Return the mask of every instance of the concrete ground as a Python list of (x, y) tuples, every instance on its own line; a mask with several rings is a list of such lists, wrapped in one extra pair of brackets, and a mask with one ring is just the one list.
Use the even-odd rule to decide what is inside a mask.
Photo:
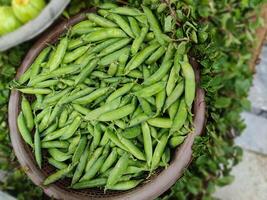
[(242, 136), (236, 139), (236, 144), (242, 147), (244, 151), (243, 161), (233, 169), (232, 173), (235, 177), (235, 181), (230, 185), (223, 188), (219, 188), (214, 196), (223, 200), (267, 200), (267, 45), (265, 45), (262, 52), (260, 64), (257, 66), (252, 89), (251, 87), (249, 98), (252, 103), (252, 111), (249, 113), (245, 112), (242, 115), (247, 125), (246, 129)]

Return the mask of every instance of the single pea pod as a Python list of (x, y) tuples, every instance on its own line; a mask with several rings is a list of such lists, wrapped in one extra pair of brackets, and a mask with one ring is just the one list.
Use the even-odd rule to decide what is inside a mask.
[(102, 130), (100, 124), (101, 123), (99, 123), (95, 125), (94, 128), (94, 132), (92, 144), (91, 143), (90, 150), (92, 151), (99, 145), (102, 135)]
[(123, 137), (127, 139), (131, 139), (135, 138), (141, 134), (141, 127), (139, 126), (136, 126), (128, 128), (123, 131)]
[(106, 56), (107, 55), (124, 47), (131, 42), (131, 39), (129, 38), (122, 38), (121, 40), (120, 38), (118, 42), (117, 40), (117, 42), (110, 45), (103, 49), (98, 55), (100, 57)]
[(95, 42), (108, 39), (111, 38), (120, 38), (127, 37), (127, 34), (126, 36), (125, 32), (118, 28), (104, 28), (103, 30), (95, 31), (85, 36), (83, 40), (89, 43), (90, 42)]
[(98, 98), (102, 96), (107, 92), (109, 92), (107, 91), (111, 89), (108, 87), (103, 87), (105, 88), (101, 88), (97, 89), (94, 91), (85, 96), (84, 96), (73, 101), (73, 103), (78, 104), (88, 104), (92, 102)]
[(72, 163), (75, 163), (79, 161), (82, 154), (83, 154), (85, 147), (86, 149), (87, 140), (86, 136), (82, 136), (80, 139), (80, 140), (74, 153), (72, 157)]
[(105, 172), (113, 166), (117, 160), (118, 156), (118, 154), (116, 148), (113, 148), (112, 151), (107, 158), (102, 166), (100, 170), (100, 173), (104, 173)]
[(175, 136), (171, 137), (169, 141), (169, 145), (171, 148), (175, 148), (184, 142), (184, 141), (186, 137), (187, 136)]
[(58, 128), (59, 124), (58, 121), (60, 120), (56, 120), (55, 123), (54, 123), (45, 130), (42, 132), (40, 136), (43, 137), (44, 137), (50, 133), (53, 132)]
[(72, 36), (77, 35), (85, 34), (89, 32), (87, 31), (91, 29), (91, 28), (96, 26), (96, 23), (93, 22), (88, 20), (83, 20), (85, 21), (82, 21), (74, 25), (71, 29), (71, 34)]
[(49, 60), (47, 64), (47, 65), (50, 69), (50, 71), (52, 71), (58, 68), (62, 61), (65, 55), (68, 45), (68, 39), (67, 37), (63, 37), (65, 38), (61, 39), (57, 47), (56, 48), (55, 52)]
[(129, 159), (127, 154), (125, 154), (127, 153), (123, 154), (121, 158), (118, 161), (115, 166), (112, 170), (109, 177), (108, 178), (106, 188), (107, 186), (107, 188), (112, 186), (116, 184), (120, 178), (124, 173), (127, 169), (129, 161), (127, 160)]
[(105, 185), (107, 181), (107, 178), (97, 178), (95, 179), (87, 181), (89, 180), (87, 180), (76, 183), (75, 184), (71, 186), (71, 188), (76, 189), (82, 189), (93, 188), (106, 186)]
[(69, 147), (69, 143), (65, 141), (49, 141), (45, 142), (42, 142), (41, 145), (42, 148), (48, 148), (46, 149), (53, 148), (62, 148), (64, 149)]
[(56, 168), (62, 170), (60, 169), (64, 169), (68, 167), (68, 165), (66, 163), (62, 162), (60, 162), (52, 158), (48, 158), (48, 163), (55, 167)]
[(101, 58), (98, 64), (101, 66), (105, 66), (110, 64), (119, 60), (121, 56), (124, 56), (125, 54), (128, 55), (129, 50), (128, 46), (125, 47), (112, 53), (105, 56)]
[(148, 27), (143, 27), (141, 30), (140, 35), (138, 37), (137, 36), (133, 42), (132, 46), (131, 47), (131, 51), (132, 55), (135, 55), (139, 50), (141, 46), (141, 45), (143, 42), (147, 33), (148, 33)]
[(174, 103), (176, 102), (183, 93), (184, 91), (184, 85), (183, 81), (182, 81), (178, 83), (170, 95), (167, 97), (166, 102), (164, 106), (164, 112)]
[(124, 150), (128, 151), (126, 147), (121, 142), (115, 133), (109, 128), (106, 130), (106, 132), (109, 138), (115, 145)]
[(120, 7), (114, 8), (110, 10), (111, 13), (115, 13), (121, 15), (133, 16), (137, 16), (142, 15), (142, 11), (141, 13), (139, 9), (138, 11), (138, 9), (125, 6), (124, 7)]
[(171, 120), (173, 120), (178, 110), (180, 102), (178, 101), (174, 102), (168, 109), (168, 113)]
[(48, 149), (49, 154), (53, 157), (52, 158), (58, 161), (63, 162), (71, 158), (71, 155), (69, 155), (66, 153), (55, 148), (52, 148)]
[(168, 129), (171, 128), (172, 128), (172, 124), (173, 124), (172, 120), (168, 118), (162, 118), (158, 117), (156, 118), (152, 118), (147, 120), (148, 124), (155, 127)]
[(188, 60), (187, 56), (184, 56), (184, 60), (181, 64), (183, 74), (185, 78), (185, 101), (188, 108), (192, 108), (191, 107), (195, 97), (196, 84), (195, 83), (195, 76), (194, 71), (191, 65), (188, 61)]
[(160, 139), (154, 151), (152, 160), (151, 169), (153, 170), (157, 168), (157, 167), (160, 162), (161, 158), (163, 154), (168, 141), (168, 134), (164, 134)]
[(146, 61), (145, 63), (149, 65), (150, 65), (156, 62), (163, 56), (166, 51), (166, 48), (163, 46), (162, 46), (156, 50)]
[(91, 60), (91, 62), (89, 62), (89, 64), (84, 67), (78, 76), (78, 77), (75, 78), (75, 85), (76, 85), (83, 82), (93, 71), (96, 67), (99, 60), (99, 59), (96, 58), (96, 59)]
[(187, 107), (186, 103), (184, 99), (183, 98), (180, 102), (179, 108), (177, 112), (173, 121), (173, 124), (171, 128), (171, 132), (179, 131), (181, 129), (185, 122), (187, 118), (188, 114)]
[(34, 153), (36, 162), (40, 169), (42, 168), (42, 158), (41, 143), (40, 136), (38, 128), (38, 126), (36, 126), (36, 128), (34, 136)]
[(126, 181), (120, 182), (112, 186), (108, 186), (108, 184), (106, 188), (110, 190), (115, 190), (122, 191), (129, 190), (136, 187), (137, 185), (143, 181), (144, 180), (128, 180), (130, 181)]
[(67, 131), (60, 137), (61, 140), (65, 140), (68, 139), (73, 136), (74, 133), (76, 132), (80, 125), (82, 120), (80, 116), (79, 116), (75, 118), (73, 122), (69, 127)]
[(142, 113), (137, 114), (134, 118), (130, 119), (129, 123), (129, 127), (132, 127), (137, 125), (145, 121), (146, 121), (152, 117), (150, 116), (145, 113), (141, 112)]
[(25, 118), (22, 112), (20, 112), (19, 117), (18, 115), (17, 122), (18, 128), (22, 137), (27, 144), (28, 144), (32, 147), (34, 146), (33, 143), (31, 135), (29, 130), (28, 130)]
[(103, 151), (104, 148), (102, 147), (98, 147), (88, 158), (85, 170), (85, 172), (88, 172), (91, 168), (93, 165), (101, 155)]
[(87, 14), (88, 19), (98, 25), (102, 27), (106, 27), (110, 28), (113, 27), (117, 27), (117, 24), (116, 24), (111, 21), (107, 19), (105, 19), (105, 18), (93, 13), (88, 13), (90, 14)]
[(153, 115), (153, 112), (152, 107), (148, 101), (144, 98), (138, 97), (138, 100), (142, 109), (146, 115), (151, 116)]
[(23, 115), (25, 118), (25, 119), (27, 126), (28, 130), (31, 131), (33, 129), (34, 125), (33, 115), (30, 103), (29, 102), (23, 95), (22, 98), (21, 107)]
[(66, 168), (60, 170), (52, 174), (48, 177), (47, 177), (43, 183), (44, 186), (45, 184), (45, 186), (57, 181), (62, 178), (66, 176), (68, 174), (74, 169), (77, 164), (77, 163), (73, 164), (70, 165)]
[(153, 151), (152, 140), (151, 136), (150, 129), (149, 125), (145, 122), (144, 121), (141, 125), (143, 138), (144, 142), (144, 147), (146, 158), (146, 159), (148, 166), (150, 166), (152, 161)]
[(135, 37), (138, 37), (139, 36), (141, 31), (139, 25), (137, 21), (134, 17), (128, 17), (128, 18), (130, 25), (130, 26)]
[(140, 97), (141, 97), (145, 98), (150, 97), (162, 91), (162, 89), (163, 91), (166, 85), (166, 82), (162, 82), (164, 81), (160, 82), (154, 84), (147, 87), (145, 87), (138, 91), (134, 93), (136, 95)]
[(49, 94), (53, 91), (50, 89), (44, 88), (40, 88), (26, 87), (28, 88), (24, 88), (18, 89), (19, 91), (25, 94), (36, 94), (34, 95), (38, 94), (42, 95), (43, 94)]
[(148, 46), (141, 51), (132, 58), (126, 66), (125, 71), (126, 74), (130, 72), (132, 70), (138, 67), (159, 47), (159, 44), (157, 43), (153, 43), (155, 44), (152, 44)]
[(88, 50), (90, 46), (82, 46), (72, 51), (68, 52), (67, 51), (62, 61), (63, 64), (67, 64), (72, 62), (74, 61), (83, 55)]
[[(176, 67), (172, 66), (174, 67), (171, 69), (167, 84), (166, 88), (167, 96), (171, 96), (170, 95), (174, 89), (176, 85), (176, 84), (179, 80), (180, 79), (179, 72), (178, 70), (178, 73)], [(175, 66), (175, 62), (174, 60), (174, 64)]]

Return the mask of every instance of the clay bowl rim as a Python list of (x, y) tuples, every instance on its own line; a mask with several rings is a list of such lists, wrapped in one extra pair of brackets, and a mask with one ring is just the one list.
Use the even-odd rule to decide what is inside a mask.
[[(205, 111), (206, 107), (204, 90), (200, 88), (199, 84), (200, 82), (200, 71), (198, 63), (194, 59), (190, 59), (190, 61), (193, 66), (195, 71), (197, 84), (196, 95), (193, 108), (194, 118), (194, 131), (188, 135), (183, 144), (175, 150), (171, 163), (168, 168), (163, 170), (156, 176), (155, 176), (144, 184), (128, 191), (109, 195), (98, 196), (91, 195), (92, 199), (112, 200), (148, 200), (156, 198), (169, 189), (182, 175), (184, 171), (190, 164), (192, 157), (192, 147), (195, 137), (201, 135), (205, 125)], [(17, 90), (12, 90), (10, 96), (8, 112), (11, 142), (16, 156), (22, 168), (30, 179), (38, 186), (42, 188), (47, 195), (56, 199), (66, 199), (70, 200), (79, 199), (88, 199), (88, 195), (81, 195), (76, 192), (71, 191), (67, 188), (62, 188), (55, 183), (45, 187), (41, 184), (45, 178), (45, 174), (36, 165), (33, 155), (29, 155), (29, 151), (30, 147), (25, 144), (18, 130), (16, 120), (19, 112), (20, 94)], [(23, 74), (43, 48), (48, 44), (55, 43), (60, 35), (66, 31), (71, 26), (86, 18), (85, 13), (91, 12), (95, 12), (95, 9), (89, 9), (51, 28), (43, 34), (40, 38), (32, 47), (28, 52), (17, 71), (16, 79)]]

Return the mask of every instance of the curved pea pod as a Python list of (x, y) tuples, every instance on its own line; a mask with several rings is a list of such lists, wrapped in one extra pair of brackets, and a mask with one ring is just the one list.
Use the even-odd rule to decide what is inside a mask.
[(172, 60), (168, 60), (168, 61), (162, 63), (162, 64), (159, 69), (146, 80), (143, 83), (143, 85), (150, 85), (154, 83), (159, 82), (168, 72), (172, 66), (173, 62)]
[(70, 144), (68, 148), (68, 154), (73, 154), (75, 151), (80, 141), (81, 137), (80, 133), (79, 135), (78, 135), (75, 137), (69, 139), (68, 142), (70, 142)]
[[(69, 40), (67, 50), (72, 50), (84, 45), (85, 45), (89, 42), (87, 42), (82, 39), (86, 36), (84, 35), (81, 36), (81, 37)], [(52, 52), (53, 54), (51, 56), (56, 52)]]
[(160, 160), (163, 154), (168, 141), (168, 134), (164, 134), (160, 139), (154, 151), (152, 160), (151, 169), (152, 170), (156, 169), (157, 167), (160, 162)]
[(92, 52), (94, 53), (98, 53), (102, 51), (102, 50), (106, 48), (112, 44), (114, 44), (120, 40), (122, 39), (120, 38), (110, 38), (112, 39), (108, 39), (98, 44), (94, 47), (92, 48)]
[(143, 42), (147, 33), (148, 33), (148, 27), (143, 27), (141, 30), (140, 35), (138, 37), (137, 36), (133, 42), (132, 46), (131, 47), (131, 51), (132, 55), (135, 55), (139, 50), (141, 46), (141, 45)]
[(54, 123), (45, 130), (42, 132), (40, 136), (43, 137), (44, 137), (50, 133), (55, 131), (58, 127), (58, 120), (56, 120), (55, 123)]
[(76, 149), (72, 157), (72, 163), (75, 163), (79, 161), (82, 154), (83, 154), (84, 150), (86, 147), (87, 142), (87, 138), (86, 136), (82, 136), (80, 139), (80, 140)]
[(92, 166), (90, 169), (91, 170), (88, 170), (80, 180), (80, 182), (83, 181), (90, 180), (96, 176), (96, 174), (97, 174), (104, 163), (106, 159), (107, 155), (102, 154), (104, 155), (100, 156)]
[(105, 56), (101, 58), (98, 64), (101, 66), (109, 65), (110, 64), (117, 61), (120, 57), (126, 54), (128, 54), (129, 50), (128, 46), (125, 47), (112, 53)]
[(92, 166), (101, 155), (103, 151), (104, 148), (102, 147), (100, 147), (96, 149), (92, 154), (92, 155), (89, 156), (87, 162), (85, 170), (85, 172), (88, 172), (91, 168)]
[(151, 106), (145, 98), (138, 97), (138, 100), (141, 106), (141, 107), (146, 115), (151, 116), (153, 115), (153, 111)]
[(101, 123), (99, 123), (95, 125), (94, 128), (94, 132), (92, 144), (91, 143), (90, 149), (91, 151), (95, 149), (99, 144), (102, 136), (102, 130), (100, 124)]
[(34, 136), (34, 151), (35, 159), (40, 169), (41, 169), (42, 165), (42, 158), (41, 143), (40, 136), (38, 128), (36, 128)]
[[(130, 49), (127, 50), (129, 51), (126, 51), (121, 55), (120, 56), (118, 59), (118, 65), (117, 74), (115, 75), (119, 76), (123, 75), (125, 66), (126, 66), (126, 64), (130, 55)], [(125, 81), (125, 78), (124, 79)]]
[(108, 87), (104, 87), (106, 88), (101, 88), (97, 89), (94, 91), (85, 96), (84, 96), (73, 101), (73, 103), (78, 104), (88, 104), (92, 102), (98, 98), (102, 96), (107, 92), (109, 92), (107, 91), (111, 89)]
[(115, 41), (117, 42), (113, 43), (102, 50), (98, 55), (100, 57), (102, 57), (107, 55), (124, 47), (131, 42), (131, 39), (129, 38), (122, 38), (120, 39), (118, 40), (120, 41)]
[(75, 110), (81, 114), (84, 115), (86, 115), (91, 111), (85, 107), (82, 106), (77, 104), (72, 104), (72, 106), (74, 109)]
[(141, 31), (138, 23), (134, 17), (128, 17), (128, 18), (130, 25), (132, 31), (135, 37), (138, 37), (139, 36)]
[(33, 115), (30, 103), (29, 102), (24, 96), (22, 96), (22, 100), (21, 105), (22, 112), (26, 122), (28, 130), (31, 131), (33, 129), (34, 125)]
[(122, 191), (129, 190), (134, 188), (144, 180), (128, 180), (130, 181), (126, 181), (120, 182), (116, 184), (111, 186), (107, 186), (106, 188), (110, 190), (115, 190)]
[(90, 33), (84, 37), (84, 41), (89, 42), (95, 42), (111, 38), (120, 38), (127, 37), (127, 34), (126, 36), (125, 32), (118, 28), (104, 28), (104, 29)]
[(145, 38), (145, 42), (149, 42), (155, 39), (155, 36), (153, 32), (148, 32)]
[(105, 185), (107, 181), (107, 178), (97, 178), (95, 179), (87, 181), (89, 180), (87, 180), (76, 183), (75, 184), (71, 186), (71, 188), (76, 189), (85, 189), (90, 188), (101, 187)]
[(71, 158), (71, 155), (68, 155), (68, 154), (61, 151), (55, 148), (51, 148), (49, 149), (48, 150), (49, 154), (53, 157), (52, 158), (58, 161), (63, 162)]
[(69, 165), (67, 168), (62, 169), (58, 171), (46, 178), (44, 182), (43, 181), (43, 185), (48, 185), (59, 180), (60, 179), (66, 176), (74, 169), (77, 164), (77, 163)]
[(45, 94), (49, 94), (53, 91), (50, 89), (44, 88), (40, 88), (26, 87), (28, 88), (24, 88), (18, 89), (19, 91), (25, 94), (36, 94), (34, 95), (41, 94), (39, 95)]
[(18, 115), (17, 122), (18, 128), (22, 137), (26, 143), (30, 145), (32, 147), (33, 147), (33, 143), (31, 135), (27, 127), (26, 122), (24, 116), (22, 112), (20, 112), (19, 117)]
[(186, 137), (187, 136), (175, 136), (171, 137), (169, 141), (169, 145), (171, 148), (175, 148), (181, 144), (182, 144)]
[(107, 181), (107, 186), (105, 187), (109, 187), (112, 186), (116, 184), (120, 178), (124, 173), (127, 169), (129, 161), (127, 160), (129, 159), (127, 154), (126, 153), (122, 155), (118, 161), (115, 166), (111, 171)]
[(118, 156), (118, 154), (116, 148), (113, 148), (112, 152), (109, 155), (102, 166), (100, 170), (100, 173), (104, 173), (105, 172), (112, 167), (117, 160)]
[(74, 61), (74, 65), (75, 64), (79, 65), (81, 69), (85, 69), (83, 68), (88, 65), (90, 61), (94, 59), (96, 56), (96, 54), (91, 51), (93, 51), (93, 47), (92, 49), (87, 50), (87, 52), (85, 53), (80, 57)]
[(138, 67), (159, 47), (159, 44), (157, 43), (153, 43), (155, 44), (152, 44), (145, 48), (133, 57), (126, 66), (125, 71), (126, 74), (130, 72), (132, 70)]
[(145, 122), (144, 121), (141, 125), (143, 138), (144, 143), (144, 147), (146, 158), (146, 159), (148, 166), (150, 166), (152, 161), (153, 148), (152, 144), (152, 140), (151, 136), (150, 129), (149, 125)]
[(52, 71), (58, 68), (64, 57), (68, 46), (68, 38), (66, 37), (62, 39), (61, 39), (57, 47), (56, 48), (55, 52), (50, 58), (47, 64), (47, 65), (50, 69), (50, 71)]
[(62, 61), (63, 64), (67, 64), (72, 62), (74, 61), (83, 55), (89, 48), (89, 46), (82, 46), (70, 52), (66, 52), (66, 53)]
[(170, 95), (174, 89), (180, 77), (179, 76), (179, 70), (177, 73), (177, 69), (173, 66), (173, 68), (171, 69), (167, 84), (166, 88), (167, 96), (171, 96)]
[(156, 115), (160, 114), (161, 111), (164, 105), (166, 98), (166, 91), (164, 88), (163, 90), (156, 94)]
[(124, 144), (121, 143), (121, 142), (115, 133), (109, 128), (106, 130), (107, 135), (112, 142), (117, 146), (122, 149), (127, 151), (127, 149)]
[(104, 113), (97, 118), (97, 120), (102, 121), (112, 121), (120, 119), (125, 117), (129, 115), (133, 112), (134, 112), (135, 108), (135, 106), (132, 102), (131, 104), (126, 105), (114, 110)]
[(82, 154), (79, 162), (73, 176), (72, 180), (71, 185), (75, 184), (80, 178), (82, 175), (86, 166), (87, 161), (89, 154), (88, 149), (89, 151), (89, 143), (88, 143), (85, 149)]
[(115, 13), (121, 15), (136, 16), (142, 15), (142, 11), (141, 13), (139, 9), (138, 11), (138, 9), (125, 6), (124, 7), (120, 7), (114, 8), (110, 10), (111, 13)]
[(133, 126), (135, 127), (128, 128), (123, 131), (123, 137), (127, 139), (131, 139), (135, 138), (141, 134), (141, 127), (139, 126)]
[(166, 83), (166, 82), (161, 81), (163, 82), (159, 82), (154, 84), (147, 87), (145, 87), (138, 91), (134, 93), (136, 95), (140, 97), (143, 97), (144, 98), (152, 96), (160, 92), (165, 89)]
[(165, 42), (163, 38), (162, 37), (163, 34), (158, 21), (153, 13), (148, 7), (144, 6), (142, 6), (143, 10), (145, 14), (149, 24), (155, 35), (155, 36), (159, 43), (163, 45)]
[(48, 141), (46, 142), (42, 142), (41, 145), (42, 148), (48, 148), (46, 149), (53, 148), (58, 148), (56, 149), (60, 148), (64, 148), (62, 149), (67, 148), (69, 147), (69, 143), (65, 141)]
[(68, 165), (66, 163), (58, 161), (52, 158), (48, 158), (48, 163), (55, 167), (55, 168), (59, 169), (63, 169), (68, 167)]
[(168, 61), (169, 60), (173, 60), (175, 55), (175, 48), (174, 43), (171, 42), (171, 44), (170, 42), (167, 48), (166, 52), (163, 58), (162, 63), (164, 63)]
[(72, 89), (73, 88), (67, 88), (63, 90), (55, 93), (54, 95), (50, 97), (46, 96), (43, 101), (43, 104), (48, 104), (48, 105), (52, 104), (56, 102), (64, 96), (68, 94)]
[(102, 9), (111, 9), (116, 8), (119, 6), (117, 4), (108, 2), (104, 2), (106, 3), (101, 3), (98, 7)]
[(132, 127), (137, 125), (143, 122), (148, 120), (149, 118), (150, 120), (150, 116), (148, 116), (148, 115), (144, 113), (141, 113), (139, 114), (135, 117), (130, 120), (129, 123), (129, 127)]
[(188, 114), (187, 107), (186, 103), (184, 99), (183, 98), (180, 102), (180, 104), (178, 110), (174, 119), (173, 122), (171, 129), (171, 132), (179, 131), (181, 129), (185, 122), (187, 118)]
[(73, 93), (69, 94), (69, 96), (61, 98), (61, 99), (58, 103), (59, 105), (66, 104), (71, 102), (75, 102), (79, 99), (83, 98), (85, 95), (89, 95), (93, 93), (95, 90), (96, 89), (92, 87), (88, 87), (84, 89), (81, 89), (83, 90), (77, 92), (74, 90), (73, 89)]
[(184, 91), (184, 85), (183, 81), (182, 81), (178, 83), (172, 92), (167, 98), (164, 106), (164, 112), (174, 103), (176, 102), (183, 93)]
[(118, 134), (118, 137), (122, 144), (127, 148), (128, 152), (134, 156), (136, 158), (140, 160), (146, 160), (145, 156), (141, 150), (136, 146), (134, 144), (131, 140), (125, 138), (120, 134)]
[(170, 149), (171, 148), (167, 147), (164, 152), (161, 158), (161, 159), (163, 163), (165, 168), (167, 168), (169, 164), (168, 164), (170, 161), (171, 156), (170, 153)]
[(181, 64), (182, 71), (185, 78), (185, 101), (188, 108), (191, 108), (193, 102), (195, 97), (195, 91), (196, 87), (195, 80), (195, 76), (194, 71), (192, 67), (188, 61), (188, 60), (187, 56), (184, 56), (184, 60)]
[(87, 77), (91, 74), (96, 67), (99, 60), (98, 58), (91, 60), (88, 65), (84, 67), (78, 76), (79, 77), (76, 77), (75, 81), (75, 85), (76, 85), (83, 82), (86, 78)]
[(88, 13), (90, 14), (87, 14), (88, 19), (98, 25), (102, 27), (109, 27), (109, 28), (113, 27), (117, 27), (117, 24), (116, 24), (111, 21), (107, 19), (105, 19), (105, 18), (93, 13)]
[(148, 124), (152, 126), (160, 128), (164, 128), (169, 129), (167, 128), (172, 128), (172, 124), (173, 124), (172, 120), (168, 118), (163, 118), (157, 117), (159, 118), (152, 118), (147, 120)]
[(93, 22), (88, 20), (83, 20), (85, 21), (82, 21), (74, 25), (71, 29), (71, 34), (72, 36), (77, 34), (78, 35), (85, 34), (89, 32), (87, 31), (91, 29), (91, 28), (96, 26), (96, 23)]
[[(109, 68), (107, 72), (108, 75), (113, 76), (116, 74), (118, 67), (118, 63), (116, 62), (112, 63), (109, 65)], [(104, 81), (103, 83), (105, 83)]]
[(80, 125), (82, 120), (80, 116), (79, 116), (77, 117), (76, 117), (72, 123), (72, 124), (69, 125), (69, 127), (66, 131), (60, 138), (61, 140), (65, 140), (68, 139), (73, 136), (74, 133), (76, 132)]
[(180, 102), (178, 101), (174, 102), (168, 109), (168, 113), (171, 120), (173, 120), (178, 110)]
[(99, 116), (103, 114), (116, 109), (120, 106), (121, 99), (120, 97), (116, 99), (115, 99), (112, 101), (108, 103), (103, 105), (104, 106), (99, 107), (94, 110), (93, 110), (85, 116), (85, 120), (93, 120), (98, 119)]
[(58, 116), (60, 115), (63, 110), (64, 107), (62, 105), (58, 105), (58, 103), (53, 109), (49, 117), (49, 119), (47, 123), (47, 127), (52, 123), (57, 120)]
[(162, 46), (156, 50), (145, 62), (145, 63), (149, 65), (154, 63), (158, 61), (164, 54), (166, 52), (166, 48), (163, 46)]
[(19, 76), (18, 83), (22, 85), (23, 84), (27, 82), (31, 77), (31, 70), (33, 69), (29, 68), (28, 67), (27, 71), (25, 71), (20, 77)]

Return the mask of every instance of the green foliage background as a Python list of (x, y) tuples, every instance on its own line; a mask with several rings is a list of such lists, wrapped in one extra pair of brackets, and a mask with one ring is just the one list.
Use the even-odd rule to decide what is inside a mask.
[[(255, 43), (255, 29), (262, 24), (260, 19), (254, 17), (263, 1), (259, 0), (188, 0), (180, 1), (175, 5), (170, 3), (177, 1), (166, 0), (167, 8), (158, 16), (164, 26), (166, 18), (175, 10), (182, 10), (183, 12), (178, 12), (176, 18), (179, 22), (179, 26), (173, 25), (174, 37), (183, 38), (190, 43), (191, 54), (201, 63), (202, 80), (201, 85), (206, 92), (207, 114), (207, 125), (203, 135), (195, 140), (192, 163), (183, 176), (172, 188), (158, 199), (211, 199), (216, 186), (223, 186), (232, 182), (233, 178), (230, 174), (232, 167), (242, 159), (242, 150), (233, 144), (233, 137), (241, 133), (244, 128), (244, 124), (240, 117), (242, 110), (251, 108), (247, 96), (252, 80), (252, 74), (248, 66), (248, 62), (251, 58), (251, 49)], [(42, 199), (42, 191), (31, 183), (20, 169), (12, 151), (8, 134), (7, 119), (7, 107), (9, 92), (8, 85), (27, 50), (31, 45), (33, 41), (21, 45), (0, 54), (0, 169), (8, 172), (5, 181), (0, 180), (0, 190), (4, 190), (21, 199)], [(90, 1), (73, 0), (63, 16), (70, 16), (91, 5), (98, 5), (101, 1)], [(159, 4), (157, 0), (130, 0), (129, 4), (139, 7), (141, 2), (156, 9)], [(11, 0), (0, 0), (0, 5), (8, 4)], [(186, 22), (190, 24), (195, 28), (187, 28)]]

